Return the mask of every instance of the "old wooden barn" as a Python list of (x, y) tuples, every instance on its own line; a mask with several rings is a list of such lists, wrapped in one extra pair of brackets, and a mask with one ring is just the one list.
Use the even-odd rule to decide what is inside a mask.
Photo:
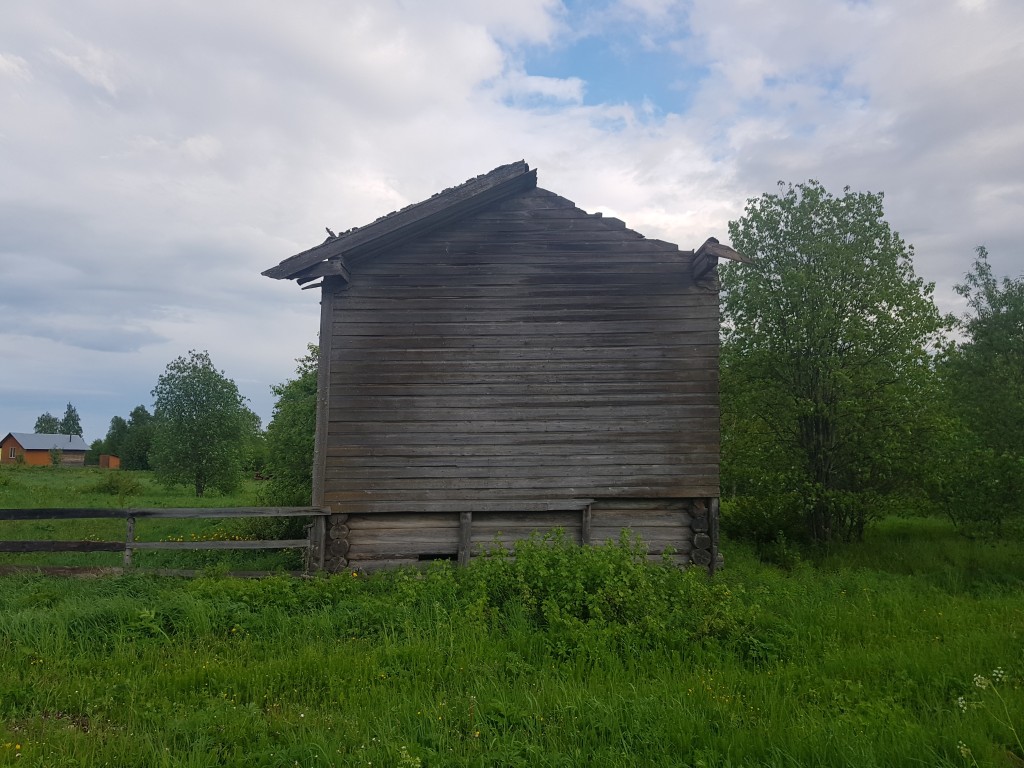
[(599, 543), (631, 528), (656, 556), (670, 546), (680, 561), (708, 565), (717, 562), (717, 517), (719, 489), (718, 305), (717, 257), (736, 254), (712, 239), (693, 252), (641, 236), (616, 219), (587, 213), (565, 198), (537, 187), (536, 171), (518, 161), (363, 226), (334, 236), (262, 273), (321, 289), (319, 398), (313, 503), (331, 507), (327, 568), (369, 568), (443, 558), (464, 560), (485, 549), (557, 527), (581, 543)]

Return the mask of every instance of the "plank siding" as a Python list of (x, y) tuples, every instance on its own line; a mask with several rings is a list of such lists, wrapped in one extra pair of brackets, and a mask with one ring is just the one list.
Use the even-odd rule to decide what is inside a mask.
[(529, 539), (532, 535), (550, 533), (559, 529), (567, 539), (578, 544), (583, 544), (582, 514), (578, 512), (556, 512), (547, 514), (527, 514), (479, 513), (474, 515), (471, 542), (471, 551), (475, 556), (500, 549), (508, 551), (514, 548), (516, 542)]
[(594, 544), (617, 536), (627, 522), (657, 553), (670, 546), (685, 555), (691, 536), (684, 500), (718, 496), (718, 294), (693, 283), (691, 253), (627, 230), (619, 221), (587, 214), (553, 193), (532, 188), (449, 225), (387, 249), (345, 256), (353, 279), (325, 284), (323, 333), (329, 335), (323, 372), (332, 392), (318, 458), (322, 463), (322, 502), (348, 517), (349, 563), (412, 562), (427, 555), (456, 556), (459, 551), (459, 513), (472, 513), (468, 536), (473, 554), (496, 542), (511, 543), (537, 529), (561, 528), (582, 541), (582, 512), (594, 499), (654, 499), (650, 508), (594, 506), (589, 530)]
[(669, 550), (685, 556), (692, 550), (693, 524), (690, 501), (680, 499), (601, 499), (591, 505), (591, 541), (596, 545), (609, 541), (618, 541), (624, 530), (644, 543), (650, 555), (660, 555)]

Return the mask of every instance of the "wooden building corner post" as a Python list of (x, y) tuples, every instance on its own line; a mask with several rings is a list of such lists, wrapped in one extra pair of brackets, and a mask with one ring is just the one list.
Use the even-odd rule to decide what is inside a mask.
[(720, 509), (720, 497), (715, 497), (710, 500), (709, 511), (709, 519), (711, 542), (710, 548), (711, 558), (708, 568), (709, 573), (712, 577), (715, 573), (718, 565), (719, 551), (719, 531)]
[[(336, 277), (325, 277), (321, 290), (321, 314), (318, 344), (318, 364), (314, 450), (312, 473), (312, 505), (325, 510), (325, 488), (327, 457), (327, 436), (329, 414), (332, 343), (332, 329), (334, 310), (334, 294), (340, 279)], [(309, 534), (310, 538), (308, 564), (309, 570), (320, 570), (324, 568), (326, 559), (328, 518), (323, 515), (317, 515), (313, 519)]]
[(459, 567), (464, 567), (469, 564), (471, 553), (472, 531), (472, 512), (460, 512), (459, 531), (458, 562)]
[(698, 498), (691, 501), (691, 519), (692, 547), (690, 555), (690, 563), (706, 568), (710, 574), (713, 570), (713, 551), (711, 529), (710, 509), (713, 499)]

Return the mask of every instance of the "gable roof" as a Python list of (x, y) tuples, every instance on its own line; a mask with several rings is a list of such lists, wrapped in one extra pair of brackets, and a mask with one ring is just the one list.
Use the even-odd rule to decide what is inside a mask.
[[(261, 274), (276, 279), (294, 279), (301, 285), (322, 277), (335, 276), (349, 282), (350, 274), (344, 257), (354, 257), (391, 247), (478, 211), (489, 205), (521, 192), (536, 188), (538, 172), (522, 160), (498, 168), (438, 193), (427, 199), (381, 217), (370, 224), (337, 234), (328, 229), (329, 237), (321, 244), (286, 259)], [(693, 271), (695, 279), (700, 279), (712, 269), (720, 257), (745, 262), (751, 261), (714, 238), (709, 239), (694, 252)], [(616, 219), (604, 219), (623, 228), (623, 223)], [(678, 250), (674, 244), (664, 243), (673, 250)], [(319, 287), (319, 283), (305, 287)]]
[(53, 448), (57, 448), (63, 451), (87, 451), (88, 447), (81, 436), (75, 435), (24, 433), (15, 433), (11, 432), (2, 440), (6, 441), (8, 437), (13, 437), (24, 450), (49, 450)]
[(391, 246), (476, 211), (492, 203), (522, 191), (536, 187), (536, 169), (531, 170), (525, 161), (518, 161), (498, 168), (434, 195), (428, 199), (382, 217), (370, 224), (330, 237), (323, 243), (286, 259), (276, 266), (261, 272), (265, 276), (277, 279), (297, 279), (300, 283), (329, 275), (348, 276), (343, 257)]

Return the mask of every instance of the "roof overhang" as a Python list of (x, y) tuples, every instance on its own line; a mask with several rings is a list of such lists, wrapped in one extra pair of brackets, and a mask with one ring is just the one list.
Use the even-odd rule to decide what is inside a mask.
[(389, 248), (471, 214), (514, 194), (537, 187), (536, 169), (531, 170), (524, 160), (499, 168), (435, 195), (428, 199), (387, 215), (368, 225), (330, 237), (323, 243), (286, 259), (261, 274), (276, 279), (295, 279), (301, 284), (322, 277), (338, 277), (349, 281), (346, 259)]

